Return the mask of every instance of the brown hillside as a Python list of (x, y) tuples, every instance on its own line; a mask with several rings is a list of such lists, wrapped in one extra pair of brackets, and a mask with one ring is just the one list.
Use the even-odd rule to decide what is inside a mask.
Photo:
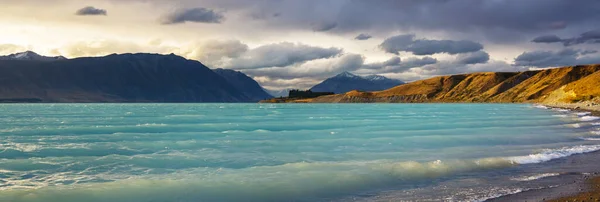
[(568, 84), (552, 92), (545, 101), (549, 103), (571, 103), (576, 102), (596, 99), (597, 101), (600, 97), (600, 71), (597, 72), (574, 82)]
[(438, 77), (414, 82), (395, 87), (384, 91), (374, 92), (364, 92), (354, 91), (344, 94), (325, 96), (303, 101), (304, 102), (346, 102), (350, 103), (377, 102), (403, 102), (410, 103), (433, 102), (540, 102), (550, 97), (551, 94), (561, 88), (573, 95), (571, 99), (576, 101), (600, 96), (600, 73), (596, 73), (600, 70), (600, 65), (587, 65), (543, 70), (512, 73), (478, 73)]
[(589, 65), (587, 66), (580, 66), (560, 68), (550, 69), (541, 71), (530, 78), (525, 80), (518, 85), (492, 98), (491, 101), (498, 102), (519, 102), (540, 101), (546, 98), (549, 94), (565, 85), (583, 78), (599, 70), (600, 70), (600, 65)]

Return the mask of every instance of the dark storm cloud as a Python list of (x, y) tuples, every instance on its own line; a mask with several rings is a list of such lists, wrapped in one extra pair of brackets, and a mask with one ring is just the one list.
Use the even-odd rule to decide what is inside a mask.
[(589, 31), (581, 34), (580, 36), (571, 38), (562, 39), (559, 37), (555, 35), (541, 36), (536, 38), (531, 42), (540, 43), (563, 43), (564, 46), (569, 46), (581, 44), (587, 44), (600, 43), (600, 30), (592, 30), (594, 31)]
[(374, 63), (366, 64), (362, 67), (365, 69), (375, 69), (373, 70), (379, 69), (390, 66), (394, 66), (399, 65), (402, 61), (400, 57), (393, 57), (383, 62)]
[(575, 1), (563, 0), (506, 0), (484, 1), (460, 0), (380, 0), (376, 1), (349, 1), (341, 11), (340, 18), (349, 23), (340, 24), (341, 28), (353, 29), (349, 22), (353, 22), (355, 27), (368, 26), (369, 23), (376, 23), (377, 19), (382, 21), (378, 23), (389, 23), (409, 27), (434, 28), (432, 29), (442, 28), (460, 30), (476, 28), (486, 28), (493, 29), (497, 28), (511, 30), (542, 30), (563, 29), (568, 26), (584, 22), (593, 22), (600, 19), (600, 1), (594, 0), (579, 0)]
[(573, 38), (569, 39), (565, 39), (564, 44), (565, 46), (569, 46), (574, 45), (588, 43), (600, 43), (600, 30), (592, 30), (594, 31), (590, 31), (583, 33), (578, 37)]
[(371, 35), (360, 33), (362, 34), (360, 34), (354, 38), (357, 40), (367, 40), (373, 37)]
[(487, 63), (490, 59), (490, 55), (486, 52), (482, 51), (478, 51), (478, 52), (462, 54), (458, 56), (456, 62), (459, 64), (480, 64)]
[(74, 14), (82, 16), (93, 15), (107, 15), (107, 11), (103, 9), (96, 8), (91, 6), (87, 6), (87, 7), (82, 8), (75, 12), (77, 13)]
[[(233, 13), (244, 15), (250, 19), (254, 16), (259, 15), (269, 16), (274, 13), (282, 13), (279, 17), (268, 17), (257, 19), (263, 21), (268, 29), (283, 30), (324, 30), (335, 33), (353, 33), (368, 32), (372, 34), (387, 34), (398, 31), (419, 33), (433, 31), (444, 34), (451, 40), (453, 36), (470, 37), (482, 42), (513, 43), (529, 41), (536, 36), (547, 34), (551, 31), (556, 30), (563, 34), (578, 34), (600, 26), (600, 1), (596, 0), (445, 0), (379, 0), (375, 1), (357, 0), (309, 0), (295, 1), (273, 0), (108, 0), (117, 2), (128, 1), (137, 1), (150, 2), (164, 6), (169, 6), (175, 2), (185, 7), (197, 6), (200, 2), (205, 8), (217, 8)], [(333, 26), (315, 26), (315, 22), (323, 21), (336, 23), (335, 29), (325, 29)], [(323, 23), (331, 25), (335, 23)]]
[(313, 31), (319, 32), (323, 32), (331, 30), (337, 27), (337, 23), (333, 22), (327, 22), (323, 23), (319, 23), (313, 24)]
[(192, 8), (188, 9), (181, 9), (163, 16), (159, 21), (163, 24), (176, 24), (188, 22), (205, 23), (221, 23), (224, 19), (223, 14), (215, 11), (211, 9), (203, 8)]
[(562, 42), (563, 40), (559, 37), (555, 35), (544, 35), (546, 36), (542, 36), (536, 37), (536, 38), (532, 40), (532, 42), (537, 43), (551, 43)]
[(483, 45), (475, 42), (463, 40), (459, 41), (447, 40), (439, 40), (419, 39), (415, 39), (415, 35), (399, 35), (386, 39), (379, 47), (386, 52), (395, 54), (399, 54), (399, 52), (410, 52), (416, 55), (430, 55), (440, 53), (456, 54), (463, 53), (475, 52), (483, 49)]
[(581, 54), (581, 55), (585, 55), (598, 53), (598, 51), (596, 50), (584, 50), (586, 51), (582, 51)]
[(584, 54), (579, 51), (571, 49), (565, 49), (560, 51), (537, 51), (525, 52), (517, 57), (514, 64), (517, 66), (524, 66), (545, 68), (546, 67), (555, 67), (564, 66), (579, 65), (596, 63), (600, 62), (600, 57), (579, 57)]

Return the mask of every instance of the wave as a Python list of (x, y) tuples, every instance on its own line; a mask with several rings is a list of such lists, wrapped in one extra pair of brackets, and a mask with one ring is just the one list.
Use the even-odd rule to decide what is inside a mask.
[(528, 176), (524, 176), (512, 178), (511, 180), (518, 181), (532, 181), (544, 178), (558, 176), (561, 174), (559, 173), (541, 173), (543, 174), (539, 174)]
[(600, 120), (600, 117), (594, 116), (585, 116), (581, 117), (581, 120), (584, 121), (591, 121)]
[(579, 145), (581, 146), (569, 147), (563, 147), (565, 148), (547, 150), (540, 153), (528, 155), (529, 156), (522, 156), (510, 157), (506, 159), (519, 164), (527, 164), (540, 163), (560, 158), (571, 156), (577, 154), (589, 153), (591, 152), (600, 151), (600, 145)]
[(584, 116), (592, 115), (591, 114), (591, 112), (578, 112), (580, 113), (575, 113), (575, 115), (583, 117)]

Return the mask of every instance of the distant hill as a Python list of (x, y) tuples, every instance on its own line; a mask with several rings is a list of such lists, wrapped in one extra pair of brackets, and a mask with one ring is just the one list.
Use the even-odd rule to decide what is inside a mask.
[(31, 51), (27, 51), (25, 52), (17, 53), (5, 56), (0, 56), (0, 60), (10, 60), (29, 61), (49, 61), (66, 60), (66, 58), (62, 56), (53, 57), (43, 56)]
[(477, 73), (437, 77), (425, 80), (417, 81), (392, 88), (384, 91), (374, 92), (366, 92), (352, 91), (344, 94), (340, 94), (299, 101), (297, 102), (327, 102), (360, 103), (386, 102), (397, 103), (459, 102), (495, 102), (508, 103), (541, 102), (548, 103), (588, 101), (593, 99), (597, 100), (600, 96), (600, 65), (584, 65), (533, 71), (505, 73), (497, 72)]
[(234, 70), (224, 69), (214, 69), (213, 71), (218, 74), (224, 78), (238, 90), (253, 101), (257, 102), (261, 100), (268, 99), (273, 97), (264, 90), (256, 81), (244, 74), (240, 72)]
[(383, 76), (374, 75), (363, 77), (352, 74), (348, 72), (344, 72), (331, 78), (327, 79), (321, 83), (309, 89), (314, 92), (324, 92), (345, 93), (353, 90), (366, 91), (378, 91), (388, 89), (399, 85), (404, 84), (404, 82), (397, 80), (387, 78)]
[[(103, 57), (95, 57), (51, 60), (38, 58), (33, 54), (29, 53), (32, 59), (24, 60), (6, 59), (0, 61), (0, 102), (28, 102), (32, 101), (45, 102), (254, 102), (265, 94), (254, 95), (252, 90), (248, 91), (241, 90), (236, 85), (249, 82), (245, 80), (239, 82), (233, 82), (214, 72), (198, 61), (189, 60), (175, 55), (141, 54), (115, 54)], [(244, 77), (240, 75), (232, 74), (236, 77)], [(4, 57), (15, 57), (14, 55)]]

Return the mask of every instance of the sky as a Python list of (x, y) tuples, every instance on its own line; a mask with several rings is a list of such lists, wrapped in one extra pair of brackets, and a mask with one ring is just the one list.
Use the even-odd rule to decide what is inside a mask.
[(50, 56), (62, 55), (69, 58), (108, 55), (114, 53), (172, 53), (201, 62), (211, 68), (223, 68), (241, 71), (252, 77), (267, 89), (274, 90), (290, 88), (306, 89), (327, 78), (346, 71), (361, 75), (377, 74), (409, 82), (441, 75), (488, 71), (516, 71), (584, 64), (600, 63), (600, 1), (596, 0), (0, 0), (0, 56), (27, 50)]

